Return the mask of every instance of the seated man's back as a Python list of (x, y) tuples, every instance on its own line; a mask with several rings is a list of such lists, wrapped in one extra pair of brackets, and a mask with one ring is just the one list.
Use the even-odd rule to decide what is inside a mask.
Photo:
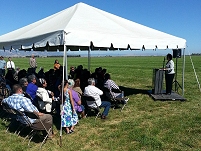
[(95, 105), (95, 102), (90, 101), (88, 102), (87, 103), (88, 106), (93, 108), (94, 106), (95, 108), (97, 103), (97, 105), (100, 107), (104, 107), (104, 110), (101, 117), (103, 119), (105, 119), (108, 114), (111, 104), (110, 102), (106, 101), (101, 101), (100, 95), (103, 95), (103, 91), (96, 87), (95, 86), (95, 79), (93, 78), (89, 78), (88, 80), (88, 84), (90, 84), (86, 87), (85, 88), (84, 94), (92, 97), (95, 99), (96, 103)]
[[(29, 118), (29, 121), (32, 123), (38, 123), (42, 121), (44, 124), (45, 126), (46, 122), (48, 125), (52, 125), (52, 116), (50, 114), (46, 114), (40, 113), (36, 107), (32, 104), (31, 100), (25, 97), (24, 97), (22, 88), (19, 84), (15, 84), (13, 87), (13, 95), (9, 96), (9, 97), (4, 99), (3, 102), (4, 103), (6, 103), (9, 107), (23, 112), (24, 111), (33, 112), (38, 115), (38, 117), (41, 119), (33, 119)], [(19, 119), (21, 123), (25, 123), (24, 118), (20, 116), (17, 118)], [(51, 132), (49, 133), (49, 137), (53, 136), (52, 135), (52, 129), (51, 127)], [(47, 130), (50, 127), (46, 127)], [(23, 117), (27, 118), (26, 116)]]

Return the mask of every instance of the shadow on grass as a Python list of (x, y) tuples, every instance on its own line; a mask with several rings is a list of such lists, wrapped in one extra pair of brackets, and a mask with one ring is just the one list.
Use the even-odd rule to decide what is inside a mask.
[(125, 87), (123, 86), (119, 86), (119, 87), (123, 92), (124, 90), (124, 95), (127, 96), (137, 94), (148, 94), (148, 90), (141, 89), (137, 89)]
[[(32, 130), (29, 126), (22, 125), (21, 123), (17, 121), (13, 121), (7, 120), (7, 124), (2, 124), (3, 122), (1, 124), (3, 127), (4, 125), (6, 130), (8, 128), (8, 131), (4, 132), (9, 134), (10, 133), (11, 133), (17, 137), (22, 137), (23, 140), (21, 141), (24, 142), (28, 145), (29, 139), (30, 139), (30, 135)], [(31, 141), (31, 142), (38, 143), (42, 143), (43, 140), (46, 133), (43, 134), (42, 131), (37, 131), (39, 132), (35, 135), (34, 136), (32, 140)], [(10, 123), (11, 121), (12, 123), (13, 124), (9, 125)], [(9, 128), (7, 127), (9, 126)]]

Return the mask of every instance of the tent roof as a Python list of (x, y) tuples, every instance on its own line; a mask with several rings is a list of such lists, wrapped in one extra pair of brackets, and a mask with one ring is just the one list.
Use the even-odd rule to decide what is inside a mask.
[(88, 5), (83, 3), (79, 3), (75, 5), (57, 13), (36, 22), (4, 35), (0, 36), (0, 48), (10, 49), (11, 47), (15, 49), (23, 48), (24, 49), (35, 47), (44, 47), (48, 44), (50, 46), (54, 46), (63, 45), (65, 40), (65, 45), (70, 46), (88, 47), (92, 44), (94, 47), (109, 48), (112, 46), (114, 48), (126, 49), (129, 47), (132, 49), (142, 49), (143, 45), (147, 49), (155, 49), (156, 47), (159, 49), (166, 49), (167, 47), (171, 49), (182, 48), (186, 48), (186, 40), (163, 32), (150, 28), (128, 20), (109, 13)]

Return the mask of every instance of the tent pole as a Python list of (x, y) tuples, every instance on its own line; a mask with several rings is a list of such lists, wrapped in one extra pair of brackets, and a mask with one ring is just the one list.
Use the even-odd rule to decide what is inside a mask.
[(88, 71), (90, 71), (91, 58), (90, 51), (91, 51), (89, 46), (88, 55)]
[[(65, 71), (66, 78), (65, 76), (66, 80), (68, 80), (68, 72), (67, 59), (67, 48), (66, 48), (65, 61), (65, 69), (66, 73)], [(65, 45), (65, 47), (66, 47), (66, 46)]]
[(183, 68), (182, 75), (182, 96), (184, 96), (184, 79), (185, 65), (185, 48), (183, 48), (183, 66), (182, 70)]
[[(65, 72), (64, 68), (65, 64), (66, 53), (65, 38), (65, 34), (66, 34), (64, 31), (63, 36), (63, 45), (64, 49), (63, 54), (63, 69), (62, 78), (61, 93), (61, 98), (60, 113), (62, 119), (62, 114), (61, 114), (63, 111), (63, 107), (64, 97), (63, 93), (65, 92), (63, 92), (64, 86), (64, 80)], [(60, 124), (60, 141), (59, 146), (62, 147), (62, 121)]]

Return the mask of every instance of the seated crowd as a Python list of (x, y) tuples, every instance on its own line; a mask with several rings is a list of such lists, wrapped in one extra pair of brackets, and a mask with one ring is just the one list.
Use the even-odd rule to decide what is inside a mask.
[[(3, 99), (2, 103), (7, 103), (10, 107), (21, 111), (25, 111), (36, 112), (39, 116), (41, 120), (47, 123), (52, 123), (52, 116), (61, 116), (61, 123), (63, 128), (65, 128), (67, 134), (70, 134), (74, 132), (74, 128), (80, 118), (86, 118), (87, 110), (88, 107), (92, 108), (96, 106), (105, 108), (104, 109), (100, 119), (106, 119), (107, 116), (111, 107), (116, 107), (121, 104), (126, 104), (129, 99), (122, 96), (122, 92), (117, 84), (112, 80), (110, 75), (106, 69), (102, 69), (102, 67), (96, 68), (94, 72), (92, 73), (86, 69), (85, 70), (81, 64), (77, 68), (73, 67), (70, 67), (69, 79), (62, 82), (63, 77), (62, 75), (63, 67), (59, 64), (58, 60), (55, 60), (54, 67), (45, 73), (42, 67), (38, 73), (32, 70), (27, 70), (23, 69), (17, 72), (17, 74), (8, 72), (5, 77), (1, 77), (1, 79), (4, 79), (6, 88), (12, 90), (12, 95), (9, 96)], [(93, 102), (87, 101), (82, 98), (83, 95), (85, 95), (93, 97), (95, 101)], [(31, 123), (37, 122), (36, 120), (30, 119)], [(52, 137), (53, 132), (49, 133), (49, 137)], [(118, 89), (118, 92), (113, 92), (113, 89)], [(112, 101), (111, 96), (115, 96)], [(62, 109), (59, 108), (62, 103)]]

